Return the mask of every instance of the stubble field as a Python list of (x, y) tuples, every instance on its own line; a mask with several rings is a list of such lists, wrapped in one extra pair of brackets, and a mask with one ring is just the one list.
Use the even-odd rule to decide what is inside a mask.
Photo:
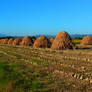
[(73, 50), (55, 50), (39, 48), (40, 49), (34, 49), (33, 47), (21, 46), (2, 45), (0, 45), (0, 92), (92, 92), (92, 48), (89, 46), (88, 48), (84, 48), (78, 45), (79, 49)]

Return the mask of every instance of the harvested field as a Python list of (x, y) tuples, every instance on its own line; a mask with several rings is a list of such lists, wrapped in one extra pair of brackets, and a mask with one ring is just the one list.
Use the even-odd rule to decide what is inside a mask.
[[(80, 49), (74, 50), (54, 50), (42, 48), (35, 48), (27, 46), (16, 46), (4, 45), (0, 45), (0, 80), (1, 78), (0, 85), (0, 92), (91, 92), (92, 90), (92, 50), (90, 46), (90, 49), (84, 49), (81, 47)], [(2, 84), (3, 82), (3, 86)]]

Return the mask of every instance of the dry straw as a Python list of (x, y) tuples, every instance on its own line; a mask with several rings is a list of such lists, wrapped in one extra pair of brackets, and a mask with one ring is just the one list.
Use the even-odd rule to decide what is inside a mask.
[(2, 44), (7, 44), (8, 43), (8, 39), (7, 38), (5, 39), (1, 39), (0, 42)]
[(8, 40), (8, 44), (12, 44), (13, 42), (13, 38), (11, 38)]
[(72, 42), (71, 38), (67, 32), (63, 31), (61, 32), (59, 32), (54, 41), (52, 45), (51, 49), (56, 50), (60, 50), (73, 49), (74, 48), (74, 44)]
[(87, 36), (83, 38), (81, 42), (82, 45), (92, 45), (92, 37), (88, 36)]
[(20, 45), (21, 41), (21, 39), (20, 38), (16, 38), (13, 42), (12, 44), (15, 45)]
[(22, 45), (25, 46), (23, 45), (27, 46), (31, 46), (32, 45), (32, 41), (31, 37), (27, 36), (25, 37), (24, 37), (21, 43), (21, 45)]
[(36, 48), (46, 48), (50, 47), (50, 42), (43, 34), (42, 36), (35, 40), (33, 47)]
[(0, 44), (2, 44), (2, 39), (0, 39)]

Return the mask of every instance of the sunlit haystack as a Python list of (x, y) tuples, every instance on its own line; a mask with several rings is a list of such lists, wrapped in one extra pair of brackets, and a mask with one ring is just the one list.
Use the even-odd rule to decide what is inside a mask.
[(24, 37), (21, 43), (21, 45), (25, 46), (23, 45), (28, 46), (32, 45), (32, 41), (31, 37), (27, 36), (25, 37)]
[(0, 39), (0, 43), (1, 45), (3, 41), (2, 40), (4, 39)]
[(8, 43), (8, 39), (7, 38), (5, 39), (1, 39), (0, 42), (2, 44), (7, 44)]
[(1, 38), (0, 41), (0, 45), (2, 41), (2, 40)]
[(21, 41), (21, 39), (20, 38), (16, 38), (13, 42), (12, 44), (15, 45), (20, 45)]
[(51, 45), (51, 49), (58, 50), (62, 50), (60, 49), (64, 50), (69, 49), (73, 49), (74, 48), (74, 44), (72, 42), (71, 38), (67, 32), (63, 31), (61, 33), (60, 31), (53, 42), (52, 47)]
[(12, 44), (13, 42), (13, 38), (11, 38), (8, 40), (8, 44)]
[(36, 48), (44, 48), (51, 47), (49, 45), (49, 41), (43, 34), (42, 36), (35, 40), (33, 47)]
[(83, 38), (81, 42), (82, 45), (92, 45), (92, 37), (88, 36), (87, 36)]

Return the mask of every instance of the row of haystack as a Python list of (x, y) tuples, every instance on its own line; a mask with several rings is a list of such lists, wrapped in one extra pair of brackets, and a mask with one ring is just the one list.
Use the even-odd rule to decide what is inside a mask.
[(74, 48), (74, 44), (72, 43), (72, 39), (71, 38), (67, 32), (61, 31), (63, 32), (58, 33), (58, 34), (54, 40), (53, 38), (49, 40), (50, 39), (48, 39), (44, 36), (39, 37), (35, 42), (33, 46), (35, 48), (42, 47), (46, 48), (44, 47), (51, 47), (51, 49), (55, 50), (59, 50), (63, 49), (61, 50), (69, 49), (73, 49)]
[[(75, 47), (75, 46), (72, 42), (72, 40), (68, 33), (64, 31), (60, 32), (59, 32), (55, 39), (53, 38), (49, 39), (47, 38), (43, 35), (35, 40), (33, 45), (33, 41), (31, 37), (27, 36), (22, 39), (22, 41), (20, 38), (12, 39), (14, 38), (6, 39), (2, 39), (0, 40), (0, 44), (6, 44), (17, 45), (28, 46), (32, 46), (32, 44), (34, 48), (50, 48), (54, 50), (59, 50), (63, 49), (61, 50), (70, 49), (74, 49)], [(92, 45), (92, 37), (88, 36), (86, 36), (86, 38), (85, 36), (81, 42), (82, 45)]]
[[(17, 39), (10, 38), (9, 40), (7, 39), (2, 39), (0, 40), (0, 44), (8, 44), (17, 45), (28, 46), (32, 46), (32, 44), (34, 48), (50, 48), (54, 50), (59, 50), (63, 49), (61, 50), (70, 49), (74, 49), (75, 47), (75, 46), (72, 42), (72, 40), (68, 33), (64, 31), (60, 32), (59, 32), (55, 39), (53, 38), (49, 39), (47, 38), (43, 35), (35, 40), (33, 45), (33, 41), (31, 37), (27, 36), (25, 37), (21, 40), (20, 38), (15, 38)], [(81, 42), (82, 45), (92, 45), (92, 37), (88, 36), (86, 36), (86, 38), (85, 36)]]
[(1, 39), (0, 42), (0, 44), (8, 44), (8, 39)]
[(0, 40), (0, 44), (5, 44), (18, 45), (24, 45), (28, 46), (32, 45), (32, 41), (31, 37), (27, 36), (22, 39), (24, 40), (19, 39), (21, 38), (12, 39), (14, 38), (6, 39), (2, 39)]
[[(40, 48), (38, 47), (43, 48), (47, 48), (51, 47), (51, 49), (56, 50), (62, 50), (71, 49), (75, 49), (75, 45), (74, 45), (70, 36), (67, 32), (63, 31), (61, 33), (60, 31), (54, 40), (54, 38), (48, 39), (44, 36), (39, 37), (34, 43), (33, 47), (36, 48)], [(83, 38), (81, 42), (82, 45), (92, 45), (92, 37), (88, 36), (87, 36)]]
[(68, 33), (64, 31), (61, 32), (57, 35), (55, 39), (52, 38), (50, 39), (47, 38), (43, 35), (35, 40), (34, 43), (34, 45), (32, 39), (28, 36), (24, 37), (22, 40), (19, 38), (13, 39), (11, 37), (8, 41), (8, 39), (4, 39), (0, 40), (0, 43), (5, 44), (19, 45), (32, 46), (32, 44), (34, 48), (50, 48), (54, 50), (58, 50), (62, 49), (66, 50), (64, 49), (73, 49), (74, 47), (74, 43), (73, 45), (72, 40)]

